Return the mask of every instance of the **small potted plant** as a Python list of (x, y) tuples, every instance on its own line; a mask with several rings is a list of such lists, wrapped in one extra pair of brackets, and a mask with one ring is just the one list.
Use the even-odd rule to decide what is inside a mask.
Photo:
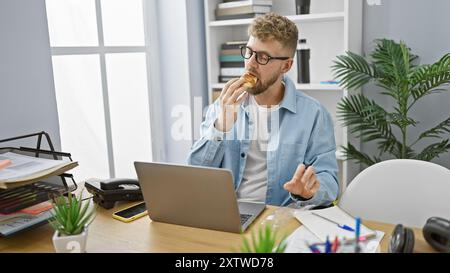
[(53, 216), (49, 222), (55, 230), (53, 237), (53, 242), (56, 252), (61, 253), (66, 253), (70, 252), (75, 253), (81, 253), (85, 252), (89, 225), (93, 220), (95, 216), (95, 207), (90, 206), (90, 200), (83, 205), (82, 195), (81, 193), (78, 200), (76, 196), (69, 192), (68, 197), (60, 196), (53, 198), (53, 208), (52, 212)]
[(287, 246), (286, 236), (281, 237), (277, 244), (278, 238), (277, 233), (273, 227), (269, 223), (264, 225), (260, 226), (257, 232), (257, 239), (254, 231), (252, 234), (252, 242), (251, 244), (247, 238), (243, 238), (243, 243), (240, 249), (241, 252), (246, 253), (284, 253)]

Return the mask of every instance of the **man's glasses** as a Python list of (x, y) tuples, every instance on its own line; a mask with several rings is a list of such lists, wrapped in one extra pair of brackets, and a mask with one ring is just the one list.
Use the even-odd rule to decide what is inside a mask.
[(266, 65), (269, 61), (273, 59), (278, 60), (286, 60), (290, 58), (291, 57), (273, 57), (268, 55), (268, 54), (261, 52), (257, 52), (246, 46), (240, 46), (242, 58), (249, 59), (254, 55), (252, 54), (256, 54), (256, 62), (262, 65)]

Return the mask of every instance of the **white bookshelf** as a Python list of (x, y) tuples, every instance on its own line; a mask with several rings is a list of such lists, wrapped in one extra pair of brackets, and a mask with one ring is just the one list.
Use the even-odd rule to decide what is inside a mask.
[[(331, 12), (329, 13), (316, 14), (300, 15), (293, 15), (287, 16), (289, 19), (297, 23), (309, 23), (316, 22), (339, 21), (343, 21), (345, 16), (343, 12)], [(209, 21), (209, 27), (231, 26), (238, 25), (249, 25), (253, 19), (237, 19), (235, 20), (229, 20)]]
[[(337, 104), (343, 96), (347, 96), (347, 91), (334, 84), (323, 84), (319, 82), (332, 80), (331, 66), (337, 55), (341, 55), (347, 51), (361, 53), (362, 43), (362, 0), (311, 0), (310, 14), (304, 15), (295, 15), (295, 0), (273, 0), (272, 10), (287, 17), (296, 23), (299, 29), (299, 38), (306, 39), (311, 50), (310, 69), (310, 84), (296, 84), (297, 89), (318, 100), (328, 109), (334, 119), (336, 142), (338, 147), (347, 143), (349, 137), (347, 128), (342, 127), (336, 116)], [(216, 21), (214, 12), (220, 0), (205, 0), (205, 22), (207, 46), (207, 61), (209, 102), (212, 103), (212, 93), (214, 89), (223, 89), (224, 83), (217, 82), (220, 71), (219, 57), (221, 44), (233, 40), (248, 40), (247, 29), (253, 19), (222, 20)], [(343, 160), (342, 150), (338, 148), (336, 154), (339, 164), (341, 189), (345, 189), (348, 183), (358, 172), (358, 166)], [(287, 74), (293, 81), (297, 83), (297, 69), (296, 58), (294, 58), (294, 64), (291, 70)], [(359, 145), (358, 141), (352, 140), (355, 145)]]
[[(306, 90), (325, 91), (325, 90), (332, 91), (343, 92), (343, 90), (339, 85), (333, 84), (317, 84), (319, 83), (313, 84), (300, 84), (296, 83), (296, 89), (305, 91)], [(214, 89), (222, 89), (225, 85), (225, 83), (211, 83), (211, 88)]]

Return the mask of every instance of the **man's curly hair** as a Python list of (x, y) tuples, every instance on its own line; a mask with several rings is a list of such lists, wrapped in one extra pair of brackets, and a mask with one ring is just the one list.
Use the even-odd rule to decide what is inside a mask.
[(287, 18), (283, 16), (271, 12), (259, 17), (255, 18), (251, 24), (248, 29), (248, 35), (259, 39), (264, 42), (270, 40), (274, 40), (280, 42), (282, 46), (288, 48), (291, 53), (291, 57), (294, 57), (297, 45), (298, 37), (298, 30), (296, 24)]

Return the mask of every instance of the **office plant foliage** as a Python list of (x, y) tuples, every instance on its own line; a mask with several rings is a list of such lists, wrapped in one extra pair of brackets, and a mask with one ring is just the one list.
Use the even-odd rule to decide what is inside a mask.
[[(409, 141), (407, 137), (420, 121), (413, 118), (410, 113), (418, 101), (429, 95), (440, 92), (448, 91), (450, 80), (450, 53), (446, 54), (436, 62), (432, 64), (421, 65), (417, 64), (417, 56), (413, 54), (405, 43), (386, 39), (377, 39), (375, 43), (375, 48), (369, 55), (367, 59), (360, 55), (350, 52), (337, 57), (332, 68), (333, 74), (340, 82), (341, 86), (350, 90), (350, 95), (342, 99), (338, 105), (338, 116), (345, 126), (349, 127), (351, 133), (360, 138), (364, 142), (376, 142), (378, 150), (378, 155), (370, 155), (362, 152), (349, 143), (343, 149), (347, 160), (354, 160), (359, 163), (369, 166), (382, 161), (382, 157), (404, 159), (415, 159), (429, 161), (450, 150), (450, 140), (444, 136), (450, 131), (450, 117), (444, 118), (436, 117), (436, 123), (431, 125), (424, 132), (419, 132), (417, 137)], [(351, 94), (351, 91), (359, 88), (369, 83), (373, 83), (382, 89), (381, 94), (390, 97), (393, 101), (393, 109), (389, 110), (362, 94)], [(434, 139), (431, 144), (422, 149), (417, 149), (417, 144), (426, 139)]]

